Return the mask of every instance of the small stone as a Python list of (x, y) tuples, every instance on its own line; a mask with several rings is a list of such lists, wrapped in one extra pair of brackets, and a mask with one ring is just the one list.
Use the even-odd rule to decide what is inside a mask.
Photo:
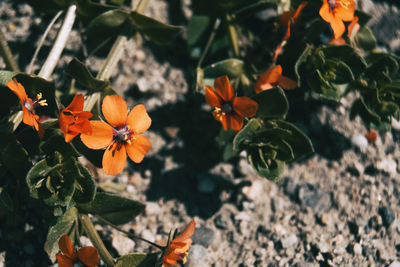
[(319, 211), (326, 211), (330, 208), (332, 204), (331, 202), (331, 198), (330, 194), (311, 184), (306, 183), (306, 184), (299, 185), (298, 190), (298, 199), (300, 200), (300, 204), (303, 206), (311, 207), (312, 208)]
[(251, 221), (251, 217), (248, 213), (244, 212), (240, 212), (235, 216), (235, 220), (238, 221), (244, 220), (245, 221)]
[(253, 200), (259, 199), (263, 196), (264, 192), (264, 188), (262, 180), (256, 180), (250, 185), (252, 186), (246, 186), (242, 188), (242, 191), (245, 196), (249, 199), (255, 201)]
[(397, 173), (397, 165), (396, 161), (391, 158), (385, 158), (378, 162), (377, 161), (376, 168), (379, 170), (381, 170), (389, 174), (391, 175), (389, 176), (395, 177)]
[(400, 267), (400, 262), (399, 261), (395, 261), (391, 263), (388, 267)]
[(296, 235), (292, 233), (293, 234), (291, 234), (285, 238), (281, 240), (282, 246), (284, 248), (288, 248), (294, 246), (298, 241), (298, 239)]
[(318, 246), (321, 252), (323, 253), (327, 253), (330, 249), (330, 245), (326, 242), (324, 241), (320, 241), (322, 242), (319, 242)]
[(381, 206), (378, 210), (379, 215), (381, 216), (383, 225), (387, 228), (392, 224), (395, 218), (395, 216), (393, 212), (390, 208), (391, 207)]
[(355, 243), (353, 247), (353, 253), (357, 255), (361, 255), (362, 253), (362, 247), (359, 243)]
[(161, 207), (157, 204), (159, 203), (153, 202), (148, 201), (146, 204), (145, 211), (146, 215), (154, 215), (159, 213), (161, 209)]
[(176, 138), (179, 131), (179, 128), (177, 127), (165, 127), (165, 131), (170, 138)]
[(0, 267), (4, 267), (5, 265), (5, 260), (6, 252), (4, 251), (5, 252), (1, 252), (0, 255)]
[(117, 251), (121, 256), (124, 255), (128, 254), (132, 252), (133, 252), (135, 246), (135, 242), (129, 238), (126, 237), (122, 235), (114, 235), (112, 238), (112, 245)]
[(323, 213), (320, 219), (321, 223), (324, 225), (330, 225), (332, 223), (332, 219), (329, 213)]
[(204, 262), (204, 258), (206, 258), (207, 252), (206, 248), (200, 245), (192, 245), (189, 251), (188, 260), (187, 264), (184, 266), (193, 267), (204, 267), (209, 266)]
[(351, 140), (352, 144), (360, 149), (361, 152), (365, 153), (368, 147), (368, 142), (367, 138), (363, 135), (355, 135), (357, 136), (353, 136)]
[(339, 246), (335, 248), (333, 252), (334, 254), (338, 255), (345, 254), (346, 252), (346, 250), (345, 246)]
[(231, 218), (225, 213), (224, 213), (217, 215), (214, 220), (214, 223), (217, 228), (222, 229), (228, 229), (232, 224)]
[(211, 229), (203, 226), (199, 228), (197, 228), (192, 237), (193, 241), (194, 242), (199, 244), (206, 248), (210, 246), (214, 240), (214, 231)]

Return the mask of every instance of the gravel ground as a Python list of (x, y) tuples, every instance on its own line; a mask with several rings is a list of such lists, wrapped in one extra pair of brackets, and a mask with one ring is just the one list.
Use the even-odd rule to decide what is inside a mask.
[[(122, 228), (159, 243), (165, 242), (169, 231), (173, 228), (181, 229), (194, 217), (197, 225), (187, 267), (217, 266), (400, 266), (400, 208), (399, 204), (400, 180), (399, 170), (400, 148), (399, 144), (400, 132), (395, 130), (379, 136), (375, 143), (368, 143), (364, 136), (367, 131), (358, 119), (350, 121), (348, 117), (353, 95), (343, 98), (340, 108), (323, 107), (308, 120), (293, 121), (308, 133), (316, 147), (316, 153), (296, 163), (290, 164), (279, 182), (274, 183), (257, 176), (242, 155), (235, 162), (221, 163), (215, 139), (220, 127), (214, 120), (202, 96), (193, 93), (193, 72), (191, 62), (187, 62), (182, 41), (177, 41), (174, 46), (160, 47), (148, 43), (130, 41), (118, 69), (111, 78), (113, 88), (127, 99), (129, 105), (145, 104), (153, 121), (148, 135), (153, 147), (141, 165), (131, 163), (121, 175), (111, 177), (88, 165), (104, 188), (121, 192), (126, 196), (147, 203), (145, 214)], [(28, 66), (24, 60), (32, 55), (34, 46), (23, 46), (28, 41), (35, 45), (50, 18), (43, 18), (24, 3), (13, 4), (8, 0), (0, 3), (1, 28), (22, 66)], [(360, 2), (365, 10), (375, 10), (370, 26), (376, 33), (382, 47), (396, 51), (400, 48), (399, 27), (392, 28), (394, 17), (400, 18), (399, 8), (380, 2), (373, 6), (371, 1), (364, 0)], [(97, 227), (114, 257), (136, 251), (153, 251), (143, 242), (130, 240), (117, 231), (99, 223)], [(79, 51), (80, 41), (78, 32), (74, 31), (65, 53), (55, 72), (58, 86), (65, 86), (66, 76), (61, 70)], [(185, 23), (168, 18), (166, 1), (153, 0), (147, 12), (161, 20), (181, 24)], [(104, 58), (91, 56), (86, 62), (94, 73), (98, 71)], [(37, 69), (46, 56), (46, 46), (38, 61)], [(88, 238), (82, 237), (81, 244), (89, 244)], [(190, 13), (186, 6), (182, 19)], [(392, 35), (383, 32), (381, 28), (387, 29)], [(0, 266), (5, 255), (0, 255)], [(33, 263), (24, 266), (41, 266)], [(5, 66), (0, 59), (0, 68)]]

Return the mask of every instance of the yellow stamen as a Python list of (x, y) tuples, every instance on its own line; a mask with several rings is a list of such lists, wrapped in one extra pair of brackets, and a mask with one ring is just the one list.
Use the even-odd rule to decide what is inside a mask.
[(126, 143), (129, 143), (127, 144), (131, 145), (131, 140), (127, 140)]
[(343, 1), (339, 1), (339, 3), (342, 7), (347, 9), (350, 5), (350, 1), (346, 0), (341, 0)]
[(48, 100), (44, 99), (42, 100), (41, 100), (38, 102), (40, 106), (48, 106), (47, 101)]
[(41, 92), (37, 94), (36, 99), (39, 100), (42, 98), (42, 93)]
[(188, 252), (185, 252), (183, 258), (182, 259), (182, 263), (185, 264), (186, 264), (187, 260)]

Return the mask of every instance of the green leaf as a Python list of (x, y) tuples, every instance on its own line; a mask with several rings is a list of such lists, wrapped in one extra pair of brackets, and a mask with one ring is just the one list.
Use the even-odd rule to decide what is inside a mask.
[(77, 203), (86, 203), (94, 200), (96, 191), (96, 186), (94, 181), (89, 171), (83, 166), (79, 163), (76, 163), (76, 164), (78, 168), (77, 173), (78, 175), (75, 176), (75, 189), (74, 193), (73, 198)]
[(139, 30), (153, 41), (159, 44), (164, 44), (172, 42), (182, 30), (182, 27), (178, 26), (168, 25), (160, 22), (154, 19), (141, 14), (134, 11), (132, 11), (129, 16), (134, 27)]
[(71, 60), (67, 67), (65, 71), (80, 84), (86, 88), (91, 90), (93, 92), (99, 91), (103, 91), (108, 85), (109, 87), (109, 83), (110, 82), (97, 79), (93, 76), (87, 68), (82, 62), (75, 58)]
[(115, 9), (114, 10), (110, 10), (103, 13), (94, 18), (88, 25), (86, 33), (89, 39), (96, 41), (100, 41), (117, 34), (121, 31), (123, 25), (127, 19), (129, 15), (126, 11)]
[(325, 64), (326, 70), (326, 71), (328, 75), (324, 76), (327, 81), (332, 83), (341, 84), (348, 83), (355, 79), (354, 78), (354, 77), (350, 67), (342, 61), (327, 59)]
[(189, 46), (192, 46), (197, 43), (200, 38), (208, 27), (210, 22), (210, 20), (209, 16), (199, 15), (194, 14), (189, 21), (187, 28), (187, 42)]
[(327, 59), (330, 59), (342, 61), (347, 65), (348, 65), (352, 72), (356, 79), (365, 69), (367, 65), (365, 61), (351, 46), (347, 45), (335, 46), (337, 45), (330, 45), (323, 48), (321, 48), (321, 50)]
[(73, 231), (76, 220), (77, 219), (78, 211), (75, 207), (72, 207), (64, 213), (64, 215), (58, 218), (56, 224), (50, 227), (47, 236), (45, 244), (44, 249), (53, 263), (54, 263), (56, 259), (55, 255), (59, 252), (58, 242), (60, 238), (64, 233), (70, 236), (70, 232)]
[(229, 59), (228, 59), (217, 62), (208, 66), (204, 68), (204, 77), (214, 79), (224, 75), (228, 75), (231, 78), (238, 77), (242, 74), (243, 74), (245, 69), (245, 65), (243, 61), (238, 59), (233, 58)]
[(253, 168), (254, 168), (259, 175), (273, 181), (277, 181), (280, 177), (282, 174), (284, 170), (285, 164), (283, 161), (278, 160), (264, 159), (263, 151), (261, 149), (257, 149), (250, 152), (248, 152), (248, 159)]
[(302, 131), (292, 124), (286, 121), (280, 120), (276, 120), (272, 121), (268, 121), (267, 123), (281, 129), (287, 130), (280, 135), (281, 139), (287, 142), (290, 146), (293, 152), (293, 160), (297, 159), (301, 157), (314, 152), (314, 149), (311, 141)]
[(0, 73), (0, 85), (6, 87), (7, 82), (9, 81), (19, 73), (16, 72), (4, 70), (1, 70)]
[(238, 153), (242, 150), (246, 148), (249, 143), (252, 142), (253, 139), (257, 130), (259, 130), (262, 126), (262, 125), (259, 120), (253, 118), (237, 133), (233, 141), (233, 149), (234, 153)]
[(5, 127), (1, 127), (0, 132), (0, 160), (3, 164), (15, 177), (20, 178), (25, 177), (31, 166), (31, 161), (26, 150), (24, 148), (16, 138), (14, 134), (8, 131)]
[(256, 117), (263, 118), (270, 118), (285, 117), (289, 109), (289, 104), (285, 94), (283, 90), (279, 87), (275, 87), (268, 90), (265, 90), (253, 96), (252, 99), (258, 103), (258, 108), (257, 112)]
[(357, 33), (355, 37), (355, 40), (358, 46), (363, 49), (367, 51), (371, 51), (371, 50), (375, 49), (376, 45), (376, 40), (373, 34), (369, 28), (367, 27), (362, 27)]
[(393, 74), (397, 73), (399, 69), (399, 65), (395, 57), (389, 54), (385, 53), (370, 53), (372, 54), (368, 55), (367, 59), (370, 64), (367, 69), (365, 73), (366, 78), (373, 77), (378, 77), (384, 73), (385, 74)]
[(40, 148), (45, 152), (47, 156), (51, 156), (53, 155), (55, 151), (57, 151), (61, 154), (64, 159), (68, 159), (72, 157), (76, 158), (76, 157), (80, 156), (79, 154), (74, 148), (71, 143), (66, 143), (64, 137), (56, 133), (50, 136), (45, 142), (41, 144)]
[(139, 214), (144, 211), (144, 207), (145, 207), (142, 203), (126, 198), (113, 194), (100, 192), (96, 194), (95, 198), (92, 202), (85, 204), (77, 204), (78, 207), (81, 212), (89, 213), (97, 215), (114, 224), (123, 224), (128, 222), (135, 218)]
[(94, 18), (107, 11), (116, 7), (114, 6), (102, 4), (97, 3), (90, 0), (75, 0), (73, 1), (77, 3), (77, 10), (80, 15), (85, 18), (88, 19)]
[(350, 119), (354, 119), (357, 115), (359, 115), (366, 125), (370, 125), (370, 123), (372, 123), (376, 125), (380, 125), (382, 121), (381, 120), (380, 116), (377, 114), (371, 109), (366, 105), (364, 99), (361, 97), (353, 102), (350, 113)]
[(115, 265), (115, 267), (141, 267), (156, 266), (156, 264), (158, 257), (159, 253), (146, 254), (138, 253), (133, 253), (135, 254), (131, 254), (125, 255), (119, 258), (118, 259)]
[(12, 212), (14, 209), (13, 202), (10, 196), (4, 189), (5, 188), (0, 187), (0, 207), (2, 207), (6, 209), (7, 211)]

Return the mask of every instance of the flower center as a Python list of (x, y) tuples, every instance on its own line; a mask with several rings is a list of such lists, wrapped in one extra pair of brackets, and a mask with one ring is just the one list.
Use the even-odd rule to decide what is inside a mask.
[(335, 9), (337, 2), (336, 4), (336, 0), (328, 0), (328, 2), (330, 9), (331, 10)]
[(122, 126), (124, 127), (114, 128), (113, 127), (114, 133), (113, 131), (114, 141), (117, 142), (122, 143), (126, 143), (130, 144), (130, 140), (132, 139), (133, 131), (126, 125)]
[(228, 114), (230, 114), (232, 111), (233, 110), (232, 107), (231, 103), (225, 103), (221, 106), (223, 107), (221, 108), (223, 113)]
[(33, 113), (35, 107), (40, 106), (48, 106), (47, 101), (48, 100), (42, 99), (42, 93), (39, 93), (33, 101), (31, 99), (27, 99), (24, 103), (24, 107), (29, 111), (32, 113)]

